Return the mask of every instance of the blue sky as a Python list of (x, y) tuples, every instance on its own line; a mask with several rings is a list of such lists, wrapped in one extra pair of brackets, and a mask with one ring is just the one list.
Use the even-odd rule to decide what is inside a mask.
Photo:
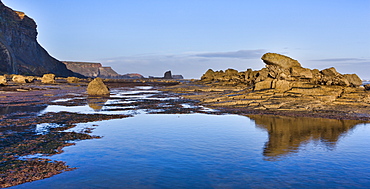
[(283, 54), (298, 60), (303, 67), (323, 69), (334, 66), (340, 73), (357, 73), (362, 79), (370, 79), (370, 4), (370, 0), (312, 0), (308, 1), (286, 0), (266, 0), (262, 1), (242, 0), (139, 0), (132, 1), (124, 0), (65, 0), (61, 1), (41, 0), (1, 0), (4, 4), (16, 10), (23, 11), (37, 22), (39, 35), (38, 40), (45, 49), (53, 56), (60, 60), (101, 62), (105, 66), (112, 66), (118, 73), (139, 73), (145, 76), (161, 76), (166, 70), (172, 70), (173, 74), (181, 74), (188, 78), (198, 78), (209, 68), (216, 70), (231, 68), (243, 71), (248, 68), (261, 69), (265, 64), (259, 59), (265, 52), (274, 52)]

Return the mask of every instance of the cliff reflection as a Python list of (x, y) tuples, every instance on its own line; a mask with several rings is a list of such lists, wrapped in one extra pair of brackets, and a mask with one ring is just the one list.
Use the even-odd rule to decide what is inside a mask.
[(97, 112), (101, 111), (101, 110), (105, 104), (108, 100), (109, 97), (88, 97), (87, 100), (88, 106), (93, 109), (93, 110)]
[(265, 130), (268, 132), (269, 138), (265, 145), (263, 153), (266, 161), (274, 161), (290, 154), (298, 152), (300, 146), (310, 142), (318, 142), (324, 145), (327, 149), (332, 150), (334, 149), (339, 139), (358, 124), (363, 122), (354, 120), (340, 120), (317, 118), (306, 118), (302, 117), (298, 118), (290, 117), (273, 116), (259, 115), (249, 115), (248, 117), (255, 121), (256, 126)]

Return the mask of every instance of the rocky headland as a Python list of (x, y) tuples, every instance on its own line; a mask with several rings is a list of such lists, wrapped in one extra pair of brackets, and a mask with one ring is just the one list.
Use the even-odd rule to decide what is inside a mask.
[(37, 42), (37, 26), (34, 20), (26, 15), (25, 13), (13, 10), (6, 6), (0, 1), (0, 74), (10, 74), (33, 75), (40, 76), (47, 73), (53, 73), (59, 76), (78, 76), (78, 75), (67, 69), (65, 65), (49, 55), (47, 51)]
[(82, 75), (86, 77), (92, 78), (101, 77), (99, 78), (120, 79), (138, 79), (145, 78), (141, 75), (136, 73), (120, 75), (114, 70), (110, 67), (103, 67), (101, 63), (80, 62), (64, 61), (63, 62), (69, 70)]
[(272, 53), (266, 53), (261, 58), (265, 64), (265, 68), (258, 70), (249, 69), (241, 72), (233, 69), (228, 69), (224, 71), (214, 71), (210, 69), (202, 76), (200, 80), (185, 84), (171, 87), (166, 90), (182, 93), (184, 98), (199, 100), (202, 105), (224, 110), (231, 113), (250, 114), (271, 114), (301, 116), (320, 117), (326, 117), (340, 119), (355, 119), (370, 120), (370, 93), (362, 84), (362, 80), (355, 74), (339, 74), (334, 67), (323, 70), (304, 68), (298, 61), (283, 55)]

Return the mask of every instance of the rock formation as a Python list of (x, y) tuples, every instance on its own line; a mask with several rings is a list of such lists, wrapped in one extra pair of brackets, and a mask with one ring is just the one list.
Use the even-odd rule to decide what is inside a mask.
[(6, 85), (7, 83), (7, 78), (4, 76), (0, 76), (0, 85)]
[(68, 69), (74, 71), (72, 72), (78, 73), (86, 77), (94, 78), (97, 77), (109, 79), (139, 79), (144, 78), (142, 75), (138, 74), (129, 74), (121, 75), (119, 74), (110, 67), (103, 67), (101, 63), (78, 62), (65, 61), (62, 62), (67, 66)]
[(26, 81), (26, 77), (21, 75), (15, 75), (12, 77), (12, 81), (16, 83), (28, 83)]
[(37, 36), (36, 24), (34, 20), (30, 18), (22, 12), (15, 11), (7, 7), (0, 1), (0, 74), (11, 74), (32, 75), (36, 75), (40, 76), (46, 73), (53, 73), (59, 76), (71, 76), (75, 75), (72, 71), (68, 70), (64, 64), (49, 55), (45, 49), (38, 43), (36, 38)]
[(211, 82), (217, 82), (233, 84), (246, 84), (254, 88), (255, 91), (269, 89), (275, 89), (285, 91), (289, 90), (294, 87), (301, 86), (312, 88), (319, 85), (330, 86), (359, 87), (358, 86), (362, 85), (362, 80), (355, 74), (345, 74), (343, 75), (337, 72), (335, 68), (329, 68), (320, 71), (316, 69), (312, 70), (307, 68), (303, 68), (299, 62), (286, 56), (273, 53), (267, 53), (262, 56), (262, 60), (266, 63), (266, 67), (258, 71), (249, 70), (242, 72), (238, 72), (237, 70), (229, 69), (225, 71), (218, 71), (208, 70), (201, 78), (202, 81)]
[(74, 71), (72, 72), (78, 73), (86, 77), (89, 77), (94, 78), (99, 76), (99, 68), (103, 66), (99, 63), (80, 62), (71, 62), (63, 61), (63, 62), (69, 70)]
[(55, 79), (55, 75), (53, 74), (44, 74), (42, 78), (41, 77), (41, 82), (47, 84), (51, 84), (56, 83)]
[(68, 83), (77, 83), (81, 80), (79, 78), (75, 77), (69, 77), (66, 79)]
[(167, 71), (164, 73), (164, 77), (162, 78), (167, 79), (173, 79), (171, 71)]
[(91, 95), (109, 95), (110, 93), (109, 88), (103, 83), (102, 79), (98, 77), (99, 78), (96, 78), (88, 84), (87, 91), (88, 94)]
[(337, 72), (335, 68), (329, 68), (322, 70), (303, 68), (299, 62), (283, 55), (269, 53), (261, 57), (266, 64), (266, 67), (256, 71), (250, 69), (240, 72), (234, 69), (230, 69), (223, 71), (214, 71), (210, 69), (202, 76), (200, 81), (196, 81), (191, 85), (185, 85), (176, 86), (169, 90), (182, 92), (187, 91), (197, 93), (193, 95), (188, 95), (185, 97), (201, 101), (202, 105), (220, 107), (224, 107), (241, 108), (250, 110), (289, 111), (301, 111), (320, 112), (321, 116), (329, 112), (339, 112), (343, 115), (348, 115), (351, 111), (353, 116), (366, 115), (370, 114), (370, 94), (362, 85), (361, 79), (355, 74), (341, 74)]
[(183, 79), (185, 78), (181, 75), (172, 75), (172, 73), (169, 69), (169, 71), (167, 71), (164, 73), (164, 77), (157, 77), (149, 76), (149, 78), (160, 79)]

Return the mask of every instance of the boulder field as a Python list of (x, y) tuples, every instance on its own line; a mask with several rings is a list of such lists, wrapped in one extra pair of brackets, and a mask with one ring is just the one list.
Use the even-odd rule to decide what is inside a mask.
[(298, 61), (286, 56), (274, 53), (266, 53), (261, 58), (265, 64), (265, 68), (256, 71), (251, 69), (239, 72), (233, 69), (228, 69), (224, 71), (214, 71), (210, 69), (202, 76), (200, 80), (166, 89), (171, 91), (185, 93), (183, 97), (198, 100), (203, 105), (219, 108), (236, 108), (243, 111), (249, 112), (257, 110), (262, 111), (268, 110), (276, 113), (289, 111), (311, 113), (315, 112), (315, 115), (320, 117), (320, 112), (327, 115), (328, 111), (331, 115), (337, 114), (349, 116), (352, 120), (359, 117), (370, 120), (370, 92), (366, 90), (362, 84), (362, 80), (355, 74), (339, 74), (334, 67), (323, 70), (304, 68)]

